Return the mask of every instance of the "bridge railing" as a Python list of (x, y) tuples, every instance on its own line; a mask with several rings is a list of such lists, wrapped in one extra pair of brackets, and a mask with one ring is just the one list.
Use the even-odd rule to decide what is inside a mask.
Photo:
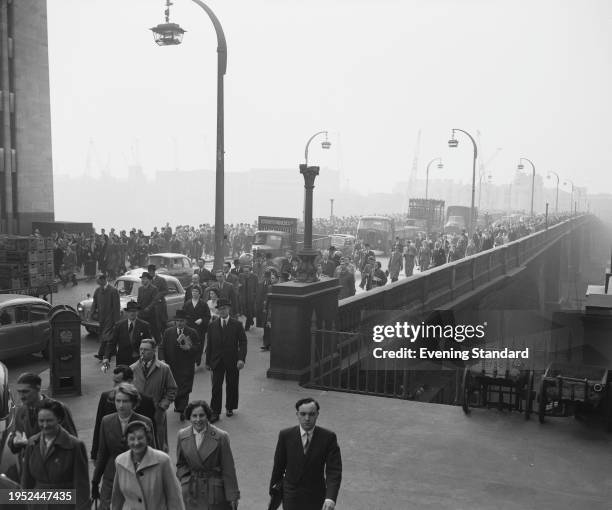
[(487, 283), (506, 276), (543, 252), (547, 247), (587, 221), (588, 216), (580, 216), (565, 221), (512, 242), (462, 259), (433, 268), (403, 280), (398, 281), (340, 301), (334, 327), (336, 331), (357, 331), (367, 315), (379, 310), (399, 310), (410, 313), (421, 313), (449, 303)]

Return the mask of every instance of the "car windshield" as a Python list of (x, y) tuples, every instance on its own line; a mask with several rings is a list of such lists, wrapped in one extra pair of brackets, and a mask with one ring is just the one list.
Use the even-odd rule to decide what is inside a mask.
[(149, 256), (148, 259), (148, 265), (155, 265), (157, 270), (158, 269), (168, 268), (169, 263), (171, 263), (171, 259), (168, 259), (164, 257), (158, 256)]
[(255, 238), (253, 244), (258, 245), (267, 245), (273, 248), (280, 248), (281, 246), (282, 237), (277, 234), (263, 233), (259, 232), (261, 233), (256, 233)]
[(122, 295), (131, 295), (135, 296), (138, 294), (138, 290), (141, 285), (140, 281), (133, 281), (120, 279), (115, 282), (115, 285), (121, 296)]
[(389, 220), (385, 219), (365, 218), (359, 219), (358, 229), (369, 229), (382, 230), (386, 232), (390, 232), (390, 224)]

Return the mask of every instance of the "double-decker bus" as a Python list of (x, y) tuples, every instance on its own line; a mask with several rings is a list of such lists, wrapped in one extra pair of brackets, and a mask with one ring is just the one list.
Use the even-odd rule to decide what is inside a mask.
[(360, 218), (357, 228), (357, 237), (364, 243), (368, 243), (373, 251), (387, 255), (390, 253), (395, 234), (395, 230), (394, 219), (382, 216), (364, 216)]

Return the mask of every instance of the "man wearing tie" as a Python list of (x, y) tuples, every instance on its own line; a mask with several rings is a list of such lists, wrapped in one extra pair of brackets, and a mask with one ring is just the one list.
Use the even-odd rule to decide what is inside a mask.
[[(14, 427), (14, 432), (11, 432), (7, 441), (8, 446), (12, 453), (17, 454), (21, 462), (25, 447), (31, 437), (40, 432), (40, 428), (38, 420), (38, 411), (43, 402), (47, 401), (48, 397), (41, 393), (41, 378), (37, 374), (31, 373), (22, 373), (17, 380), (16, 391), (23, 404), (16, 409)], [(68, 433), (76, 437), (77, 431), (71, 414), (69, 410), (65, 405), (61, 404), (64, 408), (64, 417), (60, 424)]]
[(274, 458), (274, 464), (270, 484), (270, 492), (272, 496), (282, 480), (282, 502), (284, 510), (334, 510), (341, 482), (342, 468), (340, 451), (335, 433), (321, 427), (315, 427), (320, 407), (317, 401), (311, 398), (305, 398), (298, 401), (295, 406), (299, 425), (280, 431)]
[(137, 316), (140, 307), (135, 301), (129, 301), (125, 309), (127, 318), (116, 323), (111, 339), (108, 343), (103, 364), (103, 368), (108, 368), (110, 360), (116, 351), (116, 365), (130, 365), (139, 359), (139, 350), (140, 342), (145, 338), (150, 338), (151, 336), (149, 325), (146, 321), (139, 319)]
[(196, 330), (186, 326), (187, 315), (184, 310), (177, 310), (174, 319), (177, 324), (164, 330), (163, 339), (158, 351), (158, 358), (169, 365), (178, 387), (174, 402), (175, 412), (180, 413), (180, 420), (185, 421), (184, 411), (189, 401), (189, 396), (192, 390), (195, 371), (195, 363), (201, 357), (200, 339)]
[(233, 417), (233, 410), (238, 408), (238, 397), (239, 371), (244, 367), (247, 349), (247, 340), (243, 325), (240, 321), (229, 317), (231, 304), (227, 299), (221, 298), (217, 302), (217, 310), (220, 316), (210, 324), (208, 330), (208, 340), (206, 348), (206, 359), (205, 364), (207, 369), (212, 371), (212, 391), (211, 406), (213, 413), (210, 423), (218, 421), (221, 410), (223, 381), (226, 377), (226, 416)]
[(153, 339), (142, 339), (140, 346), (140, 360), (130, 366), (134, 374), (134, 384), (140, 393), (149, 397), (153, 400), (156, 406), (155, 415), (155, 420), (158, 448), (167, 453), (168, 449), (167, 418), (165, 413), (176, 397), (177, 385), (170, 368), (165, 362), (156, 359), (155, 349), (156, 344)]

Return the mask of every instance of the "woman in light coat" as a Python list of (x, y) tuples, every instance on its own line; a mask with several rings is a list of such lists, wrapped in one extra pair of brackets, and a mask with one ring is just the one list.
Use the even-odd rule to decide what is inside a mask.
[(117, 456), (115, 463), (116, 467), (111, 503), (111, 510), (184, 510), (184, 506), (180, 486), (173, 470), (171, 461), (169, 456), (163, 452), (153, 448), (148, 445), (150, 434), (149, 428), (143, 421), (135, 421), (128, 424), (125, 434), (129, 450)]
[(234, 463), (227, 433), (208, 423), (213, 413), (205, 401), (197, 400), (190, 403), (185, 410), (185, 416), (192, 422), (190, 426), (179, 431), (177, 443), (177, 475), (182, 486), (183, 499), (187, 510), (236, 510), (238, 506), (239, 492)]

